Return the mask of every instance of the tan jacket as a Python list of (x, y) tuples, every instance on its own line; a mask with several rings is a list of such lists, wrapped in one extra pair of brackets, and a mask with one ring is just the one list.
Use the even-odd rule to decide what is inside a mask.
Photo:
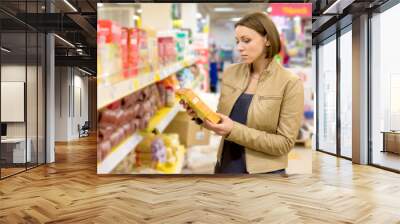
[[(258, 83), (256, 92), (249, 107), (246, 126), (235, 121), (231, 132), (225, 139), (236, 143), (245, 147), (245, 156), (248, 173), (262, 173), (286, 168), (288, 163), (288, 154), (293, 147), (300, 127), (303, 116), (304, 104), (304, 89), (303, 84), (299, 77), (284, 68), (278, 63), (273, 60), (268, 67), (262, 73)], [(250, 79), (250, 66), (246, 64), (233, 64), (225, 70), (223, 74), (221, 86), (221, 94), (217, 111), (228, 116), (239, 96), (245, 91)], [(220, 161), (223, 147), (224, 138), (222, 138), (218, 152), (218, 161)]]

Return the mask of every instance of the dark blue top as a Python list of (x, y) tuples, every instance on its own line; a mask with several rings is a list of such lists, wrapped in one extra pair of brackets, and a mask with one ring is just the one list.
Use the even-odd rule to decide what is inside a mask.
[[(224, 142), (222, 154), (220, 163), (217, 164), (215, 168), (215, 173), (247, 173), (244, 151), (244, 147), (233, 142), (226, 140)], [(253, 97), (254, 95), (250, 94), (243, 93), (237, 100), (234, 105), (229, 117), (234, 121), (238, 122), (242, 124), (246, 125), (247, 119), (248, 110)]]

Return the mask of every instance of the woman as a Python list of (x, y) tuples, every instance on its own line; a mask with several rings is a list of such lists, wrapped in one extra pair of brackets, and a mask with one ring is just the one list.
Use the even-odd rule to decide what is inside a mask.
[[(273, 58), (281, 49), (279, 35), (274, 24), (266, 14), (258, 12), (247, 15), (235, 24), (235, 32), (237, 47), (241, 57), (241, 63), (232, 65), (224, 71), (221, 86), (221, 94), (217, 111), (223, 120), (218, 124), (214, 124), (207, 120), (203, 121), (204, 127), (223, 137), (219, 148), (215, 173), (276, 173), (284, 172), (288, 162), (288, 154), (293, 147), (298, 133), (303, 115), (304, 99), (304, 93), (302, 81), (296, 76), (277, 63)], [(194, 111), (181, 102), (191, 116), (196, 117)]]

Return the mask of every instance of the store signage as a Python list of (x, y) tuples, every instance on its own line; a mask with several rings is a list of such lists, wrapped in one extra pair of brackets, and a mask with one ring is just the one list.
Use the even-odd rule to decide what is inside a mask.
[(271, 7), (269, 15), (272, 16), (290, 16), (290, 17), (294, 16), (307, 17), (311, 17), (312, 13), (312, 3), (270, 3), (269, 6)]

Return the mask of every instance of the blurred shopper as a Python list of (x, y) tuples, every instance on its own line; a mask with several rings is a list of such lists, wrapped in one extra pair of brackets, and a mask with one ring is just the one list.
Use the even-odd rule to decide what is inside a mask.
[(210, 61), (209, 71), (210, 77), (210, 90), (213, 94), (214, 93), (217, 91), (218, 79), (218, 52), (215, 44), (213, 44), (210, 50)]
[[(221, 85), (221, 94), (217, 111), (222, 118), (220, 124), (214, 124), (207, 120), (203, 121), (206, 128), (213, 131), (217, 134), (223, 136), (219, 148), (215, 173), (284, 173), (288, 163), (288, 154), (293, 147), (300, 128), (303, 115), (304, 99), (304, 93), (302, 81), (296, 76), (276, 62), (273, 57), (281, 51), (281, 45), (278, 32), (274, 24), (266, 14), (259, 12), (247, 15), (235, 24), (235, 32), (237, 47), (241, 57), (241, 63), (231, 65), (224, 72)], [(184, 105), (190, 115), (195, 117), (193, 110)]]

